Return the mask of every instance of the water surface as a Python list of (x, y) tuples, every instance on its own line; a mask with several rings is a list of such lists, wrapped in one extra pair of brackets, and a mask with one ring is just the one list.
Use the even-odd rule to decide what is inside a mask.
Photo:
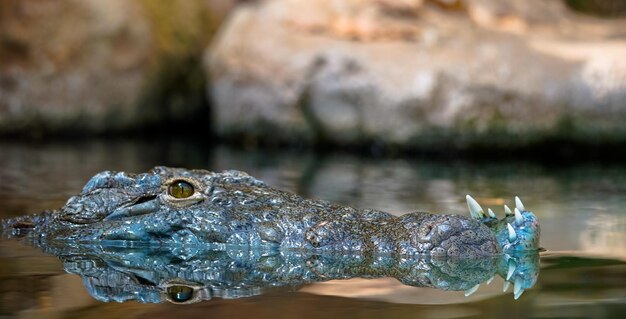
[(275, 187), (294, 192), (306, 197), (319, 198), (359, 208), (376, 208), (398, 214), (415, 211), (466, 213), (465, 194), (472, 194), (482, 204), (502, 215), (502, 204), (512, 205), (515, 194), (521, 196), (527, 208), (535, 212), (542, 225), (541, 245), (547, 249), (541, 256), (542, 269), (537, 284), (515, 301), (511, 290), (502, 293), (503, 280), (499, 278), (467, 297), (463, 293), (405, 286), (392, 278), (335, 280), (295, 287), (280, 287), (254, 297), (229, 300), (216, 299), (191, 305), (121, 303), (102, 303), (90, 297), (78, 276), (66, 273), (60, 260), (16, 241), (0, 240), (0, 317), (52, 317), (169, 318), (173, 316), (228, 318), (318, 318), (339, 317), (352, 318), (397, 317), (446, 318), (482, 317), (540, 318), (563, 317), (596, 318), (622, 318), (626, 308), (626, 166), (596, 164), (548, 166), (523, 162), (476, 163), (450, 160), (365, 158), (341, 154), (321, 155), (305, 152), (267, 152), (212, 148), (192, 143), (176, 142), (109, 142), (34, 145), (15, 143), (0, 143), (0, 217), (10, 217), (62, 206), (69, 196), (78, 193), (86, 181), (97, 172), (104, 170), (145, 171), (156, 165), (180, 166), (213, 170), (236, 169), (245, 171)]

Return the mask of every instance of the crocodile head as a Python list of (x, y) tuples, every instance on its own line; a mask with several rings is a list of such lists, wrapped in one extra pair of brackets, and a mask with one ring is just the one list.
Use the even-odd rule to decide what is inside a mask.
[(71, 197), (59, 213), (59, 220), (66, 221), (73, 224), (91, 224), (103, 222), (110, 222), (128, 217), (137, 216), (154, 213), (170, 213), (201, 205), (211, 191), (211, 179), (215, 174), (207, 171), (199, 170), (190, 170), (161, 167), (156, 167), (147, 173), (139, 174), (130, 174), (123, 172), (104, 171), (93, 176), (84, 187), (80, 195)]
[(80, 195), (72, 197), (58, 213), (56, 219), (57, 225), (50, 231), (41, 231), (53, 236), (55, 241), (76, 241), (106, 243), (113, 245), (156, 245), (191, 246), (195, 244), (228, 243), (232, 233), (239, 231), (243, 233), (255, 223), (253, 214), (245, 214), (244, 208), (250, 208), (245, 200), (260, 188), (268, 189), (264, 183), (242, 172), (236, 171), (228, 171), (217, 173), (204, 170), (189, 170), (177, 168), (156, 167), (147, 173), (137, 174), (105, 171), (94, 176), (85, 186)]
[[(70, 198), (62, 209), (50, 213), (28, 218), (17, 218), (4, 224), (14, 229), (29, 228), (29, 233), (39, 241), (73, 243), (80, 242), (127, 246), (164, 245), (189, 249), (195, 245), (228, 244), (238, 244), (251, 245), (304, 240), (304, 234), (316, 217), (306, 212), (310, 208), (318, 212), (337, 207), (327, 203), (304, 200), (297, 196), (270, 188), (260, 181), (242, 172), (234, 171), (215, 173), (203, 170), (191, 170), (162, 167), (157, 167), (146, 173), (134, 174), (106, 171), (95, 175), (84, 187), (81, 194)], [(459, 216), (459, 224), (471, 227), (482, 227), (481, 222), (487, 226), (471, 234), (485, 234), (483, 239), (492, 240), (486, 228), (490, 229), (499, 246), (501, 252), (536, 250), (538, 246), (539, 229), (536, 217), (519, 203), (515, 212), (498, 221), (489, 210), (487, 215), (474, 200), (468, 197), (471, 216), (480, 222), (465, 223), (468, 218)], [(283, 230), (283, 226), (275, 215), (285, 211), (292, 214), (296, 230)], [(456, 238), (460, 245), (469, 245), (464, 238)], [(457, 233), (453, 230), (443, 232), (441, 236), (453, 235)]]
[(482, 207), (468, 194), (466, 198), (471, 217), (487, 225), (495, 236), (503, 252), (539, 251), (540, 228), (537, 217), (530, 211), (525, 208), (520, 198), (515, 196), (516, 207), (512, 210), (506, 205), (504, 205), (505, 216), (498, 220), (494, 212), (489, 208), (486, 214)]
[(228, 195), (220, 195), (224, 190), (216, 189), (216, 180), (235, 185), (242, 185), (241, 189), (264, 184), (243, 172), (233, 171), (215, 173), (203, 170), (190, 170), (162, 167), (156, 167), (149, 172), (140, 174), (105, 171), (97, 174), (88, 181), (79, 195), (71, 197), (61, 209), (3, 221), (3, 228), (18, 237), (27, 235), (38, 242), (53, 243), (57, 242), (70, 243), (82, 242), (105, 243), (112, 245), (153, 245), (213, 242), (223, 242), (224, 231), (217, 228), (226, 227), (220, 221), (227, 210), (221, 200), (228, 200)]

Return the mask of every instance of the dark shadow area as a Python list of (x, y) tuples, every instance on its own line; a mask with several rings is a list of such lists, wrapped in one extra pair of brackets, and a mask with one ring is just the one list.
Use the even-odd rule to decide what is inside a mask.
[(618, 17), (626, 15), (626, 2), (619, 0), (565, 0), (565, 3), (571, 8), (582, 13), (589, 14), (602, 17)]

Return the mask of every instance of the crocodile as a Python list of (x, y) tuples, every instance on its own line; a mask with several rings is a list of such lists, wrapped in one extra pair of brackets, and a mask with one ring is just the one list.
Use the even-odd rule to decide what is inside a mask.
[(334, 204), (321, 200), (306, 199), (295, 194), (276, 189), (241, 171), (230, 170), (221, 172), (163, 167), (156, 167), (147, 172), (136, 174), (123, 172), (105, 171), (97, 174), (88, 181), (79, 195), (71, 197), (61, 209), (3, 220), (3, 228), (13, 236), (26, 236), (41, 246), (95, 244), (116, 247), (208, 247), (216, 250), (237, 247), (273, 250), (365, 252), (417, 258), (480, 258), (522, 251), (538, 251), (540, 229), (536, 216), (525, 208), (519, 197), (515, 198), (516, 206), (513, 211), (505, 205), (505, 216), (499, 220), (491, 209), (485, 211), (470, 195), (466, 197), (470, 216), (413, 212), (398, 216), (374, 209), (358, 209)]

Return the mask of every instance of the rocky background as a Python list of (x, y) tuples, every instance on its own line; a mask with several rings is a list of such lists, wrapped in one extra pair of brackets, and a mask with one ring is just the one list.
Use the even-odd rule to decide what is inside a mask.
[(615, 0), (261, 0), (253, 1), (49, 0), (5, 0), (0, 3), (0, 136), (45, 137), (63, 135), (128, 135), (218, 137), (223, 140), (249, 143), (326, 145), (407, 150), (468, 149), (492, 148), (513, 149), (560, 142), (587, 145), (625, 145), (626, 137), (626, 2)]
[(187, 124), (201, 117), (207, 131), (209, 111), (205, 92), (206, 78), (201, 62), (203, 53), (220, 23), (233, 5), (233, 1), (214, 1), (192, 0), (181, 1), (151, 0), (2, 0), (0, 4), (0, 134), (38, 137), (54, 134), (97, 134), (146, 130), (145, 134), (156, 134), (155, 130), (165, 131), (164, 124)]

